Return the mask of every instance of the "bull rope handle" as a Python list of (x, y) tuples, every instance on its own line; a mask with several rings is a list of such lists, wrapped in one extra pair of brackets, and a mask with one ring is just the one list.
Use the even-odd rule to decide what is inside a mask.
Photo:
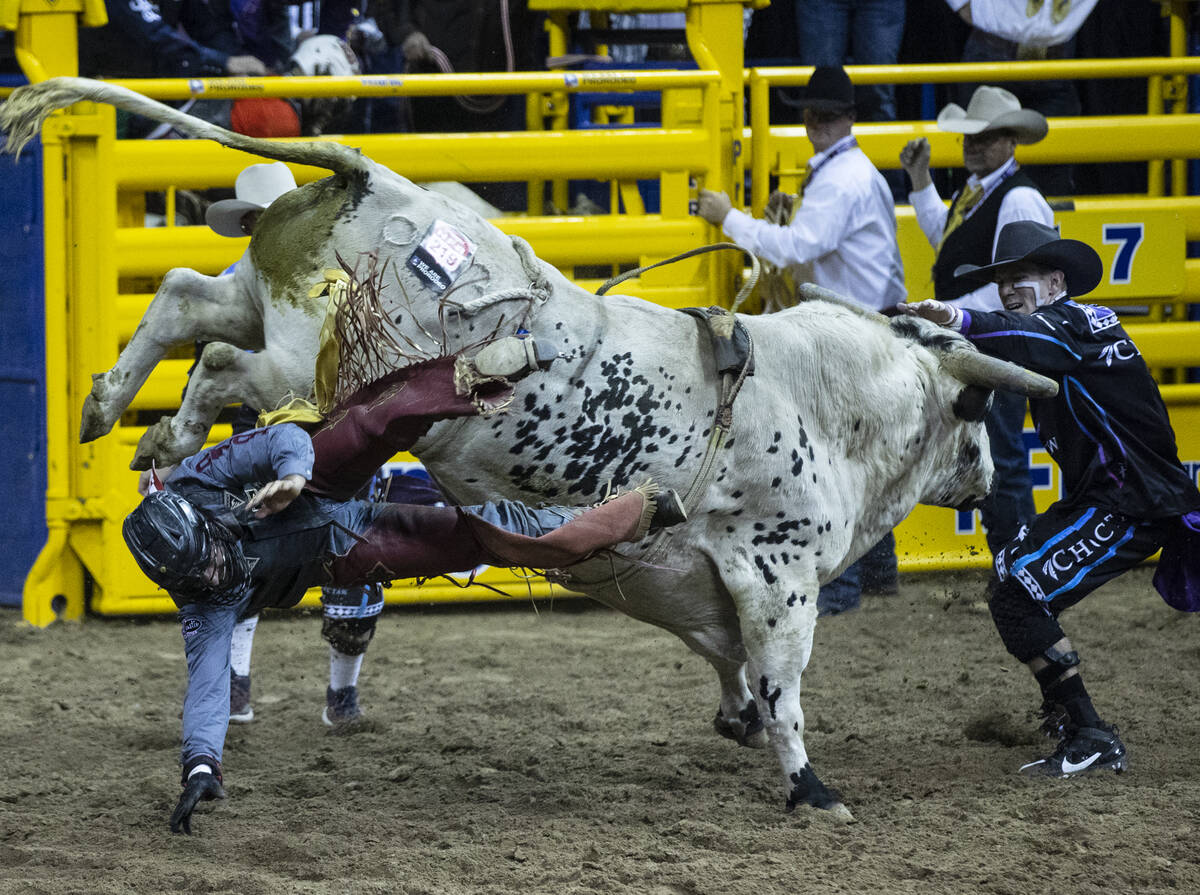
[(741, 252), (750, 258), (751, 272), (738, 292), (728, 314), (733, 315), (757, 285), (761, 270), (761, 264), (756, 256), (742, 247), (733, 243), (723, 242), (695, 248), (669, 258), (657, 262), (632, 269), (607, 280), (596, 292), (596, 296), (603, 296), (608, 290), (622, 282), (640, 276), (643, 272), (712, 251), (731, 250)]

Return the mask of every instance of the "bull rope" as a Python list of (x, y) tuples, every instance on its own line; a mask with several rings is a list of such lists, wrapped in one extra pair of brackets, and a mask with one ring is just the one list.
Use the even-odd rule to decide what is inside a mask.
[(528, 287), (517, 287), (491, 292), (465, 302), (460, 302), (447, 296), (443, 301), (445, 305), (466, 316), (470, 316), (495, 304), (505, 301), (527, 299), (535, 306), (543, 304), (550, 296), (552, 291), (549, 281), (540, 266), (540, 261), (524, 238), (513, 235), (510, 239), (530, 283)]

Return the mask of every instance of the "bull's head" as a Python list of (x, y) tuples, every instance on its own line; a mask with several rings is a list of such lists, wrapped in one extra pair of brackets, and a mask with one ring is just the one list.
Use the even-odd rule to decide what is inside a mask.
[(1032, 397), (1052, 397), (1059, 388), (1054, 381), (1016, 365), (981, 353), (964, 337), (917, 317), (894, 317), (890, 324), (894, 332), (929, 349), (937, 359), (941, 371), (949, 376), (954, 384), (947, 401), (953, 416), (964, 423), (951, 438), (943, 463), (947, 474), (936, 477), (922, 502), (965, 509), (984, 499), (990, 487), (993, 468), (985, 432), (979, 424), (990, 408), (993, 390), (1000, 389)]
[(988, 410), (992, 390), (1000, 389), (1036, 398), (1055, 396), (1058, 391), (1057, 382), (1012, 363), (980, 353), (965, 337), (917, 317), (905, 316), (892, 319), (891, 326), (899, 335), (917, 342), (934, 351), (943, 370), (962, 383), (963, 387), (953, 405), (955, 416), (967, 421), (980, 421)]

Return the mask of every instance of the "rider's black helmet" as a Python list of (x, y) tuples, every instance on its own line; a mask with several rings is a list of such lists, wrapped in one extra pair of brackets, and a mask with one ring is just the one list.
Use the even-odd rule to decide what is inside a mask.
[(249, 580), (249, 566), (237, 540), (231, 531), (181, 496), (168, 489), (148, 494), (123, 523), (123, 534), (130, 551), (146, 576), (164, 589), (181, 605), (195, 602), (230, 606), (239, 600)]

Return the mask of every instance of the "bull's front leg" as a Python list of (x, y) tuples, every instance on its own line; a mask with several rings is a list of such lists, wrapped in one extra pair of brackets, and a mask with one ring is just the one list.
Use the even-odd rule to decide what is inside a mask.
[[(282, 364), (277, 361), (278, 352), (271, 349), (252, 353), (221, 342), (211, 342), (206, 345), (199, 362), (191, 374), (185, 395), (177, 414), (161, 419), (147, 430), (139, 442), (130, 468), (148, 469), (153, 459), (160, 465), (174, 464), (203, 448), (209, 431), (222, 409), (230, 404), (242, 402), (257, 409), (274, 409), (288, 396), (308, 397), (312, 387), (312, 364)], [(308, 370), (306, 374), (297, 373), (298, 369)], [(307, 356), (316, 355), (314, 349)]]
[(112, 368), (105, 373), (94, 375), (91, 391), (83, 406), (80, 441), (88, 442), (107, 434), (129, 405), (156, 365), (173, 346), (199, 340), (221, 340), (247, 347), (259, 347), (262, 339), (261, 316), (254, 303), (240, 290), (235, 276), (209, 277), (188, 269), (178, 268), (168, 272), (131, 339)]
[(805, 804), (830, 811), (843, 819), (852, 819), (839, 794), (825, 785), (813, 770), (804, 743), (804, 716), (800, 701), (801, 677), (810, 657), (817, 614), (818, 579), (811, 557), (801, 555), (786, 565), (772, 562), (770, 556), (754, 555), (739, 547), (726, 565), (725, 582), (738, 607), (743, 641), (748, 656), (747, 673), (768, 738), (781, 764), (788, 811)]

